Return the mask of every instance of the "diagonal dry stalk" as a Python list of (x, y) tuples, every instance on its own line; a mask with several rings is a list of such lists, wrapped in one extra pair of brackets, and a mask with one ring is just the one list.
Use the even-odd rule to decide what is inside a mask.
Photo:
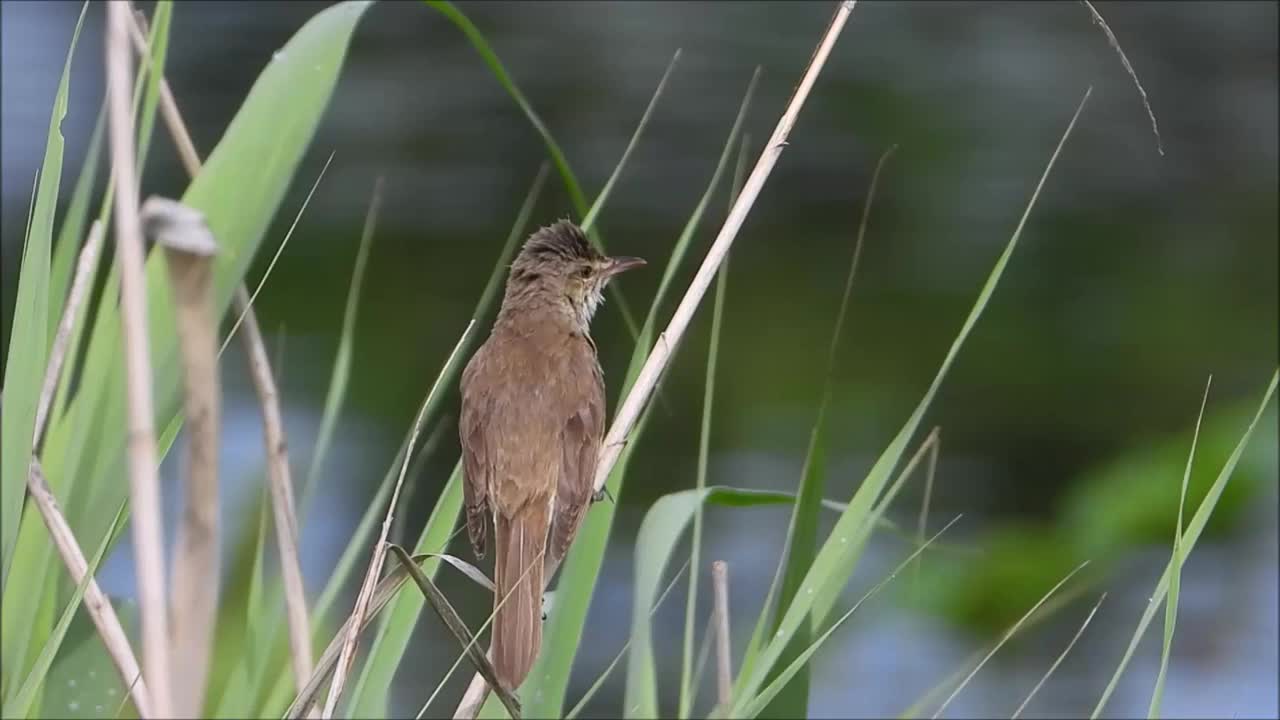
[(217, 348), (217, 329), (213, 293), (213, 262), (217, 245), (201, 213), (178, 202), (153, 196), (142, 207), (141, 217), (146, 234), (164, 251), (176, 308), (176, 324), (183, 367), (185, 416), (187, 425), (188, 445), (184, 509), (179, 521), (173, 566), (170, 627), (172, 656), (177, 668), (173, 690), (174, 712), (180, 717), (198, 717), (203, 706), (216, 622), (220, 571), (218, 505), (218, 451), (220, 395)]
[[(829, 24), (774, 130), (698, 271), (676, 309), (667, 327), (659, 337), (626, 397), (620, 406), (608, 433), (602, 442), (594, 480), (594, 491), (601, 492), (645, 405), (651, 396), (664, 370), (671, 360), (674, 346), (678, 344), (772, 170), (787, 143), (787, 139), (809, 94), (857, 1), (843, 0), (837, 7)], [(474, 718), (479, 711), (490, 689), (481, 676), (475, 675), (454, 713), (454, 718)]]
[(144, 673), (151, 695), (151, 709), (157, 717), (172, 717), (163, 540), (148, 335), (143, 243), (138, 215), (139, 193), (134, 157), (134, 133), (131, 108), (132, 65), (128, 45), (129, 8), (126, 0), (113, 0), (107, 4), (107, 24), (105, 45), (112, 169), (116, 181), (115, 212), (117, 258), (120, 270), (121, 307), (128, 400), (128, 445), (133, 533), (141, 615)]
[(617, 413), (608, 433), (602, 443), (594, 483), (595, 490), (600, 491), (604, 486), (629, 435), (663, 372), (672, 359), (674, 347), (678, 344), (772, 170), (787, 143), (787, 139), (810, 92), (855, 5), (856, 0), (844, 0), (837, 8), (798, 85), (717, 236), (698, 271), (676, 309), (667, 327), (659, 337)]
[[(265, 437), (268, 450), (268, 472), (273, 501), (272, 506), (284, 581), (285, 598), (290, 635), (291, 661), (297, 686), (301, 688), (311, 676), (313, 668), (311, 639), (304, 589), (297, 548), (297, 524), (286, 444), (277, 392), (266, 350), (247, 289), (242, 283), (234, 294), (235, 305), (244, 322), (244, 337), (254, 384), (263, 408)], [(160, 75), (160, 109), (187, 174), (193, 179), (200, 171), (201, 162), (166, 79)], [(145, 35), (145, 16), (134, 14), (128, 30), (136, 51), (143, 62), (148, 62)]]
[(475, 325), (475, 320), (471, 319), (442, 367), (439, 375), (433, 384), (416, 417), (410, 439), (383, 523), (380, 536), (374, 547), (373, 555), (352, 613), (352, 621), (342, 647), (321, 716), (326, 720), (332, 717), (347, 677), (353, 664), (360, 629), (377, 585), (378, 577), (384, 564), (388, 546), (387, 540), (398, 502), (399, 496), (425, 415), (441, 385), (440, 381), (452, 367)]
[(32, 443), (33, 453), (39, 451), (44, 430), (69, 349), (71, 334), (81, 307), (88, 294), (90, 270), (98, 264), (105, 234), (101, 221), (94, 220), (78, 258), (75, 272), (63, 313), (56, 330), (38, 402), (36, 420)]
[[(113, 664), (116, 668), (141, 718), (157, 717), (152, 708), (147, 685), (141, 677), (139, 665), (127, 636), (108, 598), (94, 579), (90, 577), (83, 593), (83, 605), (95, 626)], [(33, 458), (29, 469), (28, 480), (28, 492), (40, 513), (73, 582), (78, 586), (88, 573), (88, 563), (45, 478), (38, 460)]]

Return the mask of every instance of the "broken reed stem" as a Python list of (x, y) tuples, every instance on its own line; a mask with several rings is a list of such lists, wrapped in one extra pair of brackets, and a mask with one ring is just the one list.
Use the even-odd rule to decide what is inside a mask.
[(359, 633), (387, 553), (387, 540), (393, 520), (399, 496), (427, 410), (442, 384), (441, 380), (452, 367), (475, 324), (475, 320), (471, 319), (446, 361), (417, 414), (410, 439), (383, 523), (379, 539), (374, 547), (372, 558), (354, 606), (351, 624), (345, 637), (321, 716), (326, 720), (332, 717), (347, 677), (354, 662)]
[(78, 258), (75, 273), (62, 316), (57, 327), (39, 397), (32, 443), (33, 453), (39, 451), (50, 408), (55, 395), (69, 348), (72, 331), (80, 309), (88, 293), (91, 271), (99, 262), (105, 233), (101, 220), (94, 220)]
[(241, 284), (234, 296), (236, 309), (244, 314), (243, 334), (251, 377), (263, 411), (264, 431), (267, 454), (268, 481), (270, 486), (273, 515), (284, 585), (287, 616), (290, 633), (291, 662), (297, 686), (301, 688), (312, 674), (313, 666), (311, 640), (303, 580), (298, 555), (298, 529), (286, 440), (280, 408), (278, 391), (259, 325), (249, 305), (248, 293)]
[[(273, 512), (284, 580), (285, 598), (290, 635), (291, 659), (297, 687), (301, 688), (311, 676), (313, 665), (305, 594), (297, 552), (297, 522), (284, 433), (276, 388), (262, 336), (245, 286), (241, 282), (234, 295), (235, 306), (243, 318), (245, 329), (243, 336), (255, 387), (263, 407), (264, 427), (268, 452), (268, 474), (271, 485)], [(201, 170), (201, 162), (175, 101), (167, 80), (160, 75), (160, 111), (189, 177), (194, 178)], [(145, 17), (137, 12), (128, 25), (135, 50), (143, 62), (148, 62), (145, 35)]]
[(662, 374), (672, 357), (674, 346), (678, 344), (786, 144), (787, 139), (806, 100), (855, 4), (855, 0), (846, 0), (838, 6), (795, 91), (698, 271), (664, 331), (659, 337), (625, 399), (619, 408), (609, 432), (602, 443), (593, 488), (599, 492), (604, 486), (629, 435)]
[[(140, 675), (141, 670), (127, 636), (109, 600), (94, 578), (89, 578), (83, 594), (83, 605), (95, 626), (113, 664), (142, 718), (158, 717), (153, 711), (147, 685)], [(74, 584), (78, 586), (88, 573), (88, 564), (84, 554), (47, 483), (38, 460), (33, 457), (29, 470), (27, 487), (29, 494), (43, 518), (52, 539)]]
[(733, 681), (731, 671), (730, 648), (730, 632), (728, 598), (728, 570), (726, 561), (714, 561), (711, 566), (714, 601), (714, 623), (716, 636), (718, 706), (727, 710), (730, 706)]
[(117, 258), (120, 270), (121, 309), (128, 402), (128, 443), (133, 535), (142, 631), (144, 673), (151, 695), (151, 710), (157, 717), (172, 717), (163, 540), (152, 390), (152, 377), (147, 330), (147, 316), (143, 245), (138, 214), (138, 187), (134, 156), (133, 127), (130, 94), (132, 70), (128, 42), (129, 8), (126, 0), (112, 0), (107, 5), (107, 25), (105, 45), (112, 168), (116, 183), (115, 212)]
[(178, 717), (199, 717), (202, 711), (213, 647), (219, 595), (220, 559), (218, 484), (218, 451), (220, 395), (213, 288), (213, 261), (217, 247), (202, 214), (175, 201), (153, 196), (142, 206), (142, 221), (147, 233), (164, 252), (176, 307), (177, 332), (183, 366), (184, 404), (188, 445), (184, 508), (178, 526), (174, 553), (171, 606), (171, 653), (177, 668), (173, 691), (174, 710)]

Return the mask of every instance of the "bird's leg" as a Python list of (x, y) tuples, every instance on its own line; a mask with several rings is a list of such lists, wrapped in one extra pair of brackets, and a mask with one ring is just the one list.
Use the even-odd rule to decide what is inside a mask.
[(611, 503), (617, 504), (611, 492), (606, 485), (592, 495), (592, 503), (601, 502), (607, 498)]

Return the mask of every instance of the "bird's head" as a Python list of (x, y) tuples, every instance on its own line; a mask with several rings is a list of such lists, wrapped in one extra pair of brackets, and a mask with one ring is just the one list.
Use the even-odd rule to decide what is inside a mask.
[(607, 257), (593, 248), (580, 228), (568, 220), (562, 220), (537, 231), (529, 238), (513, 262), (507, 284), (504, 308), (514, 305), (540, 302), (565, 303), (564, 307), (584, 329), (603, 299), (603, 291), (610, 279), (622, 272), (645, 264), (644, 259), (633, 257)]

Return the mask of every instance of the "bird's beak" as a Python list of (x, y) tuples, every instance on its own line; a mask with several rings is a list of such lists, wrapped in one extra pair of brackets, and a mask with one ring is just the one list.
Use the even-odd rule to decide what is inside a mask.
[(647, 264), (644, 259), (637, 257), (614, 257), (609, 259), (608, 263), (603, 270), (604, 277), (608, 278), (634, 268), (640, 267)]

